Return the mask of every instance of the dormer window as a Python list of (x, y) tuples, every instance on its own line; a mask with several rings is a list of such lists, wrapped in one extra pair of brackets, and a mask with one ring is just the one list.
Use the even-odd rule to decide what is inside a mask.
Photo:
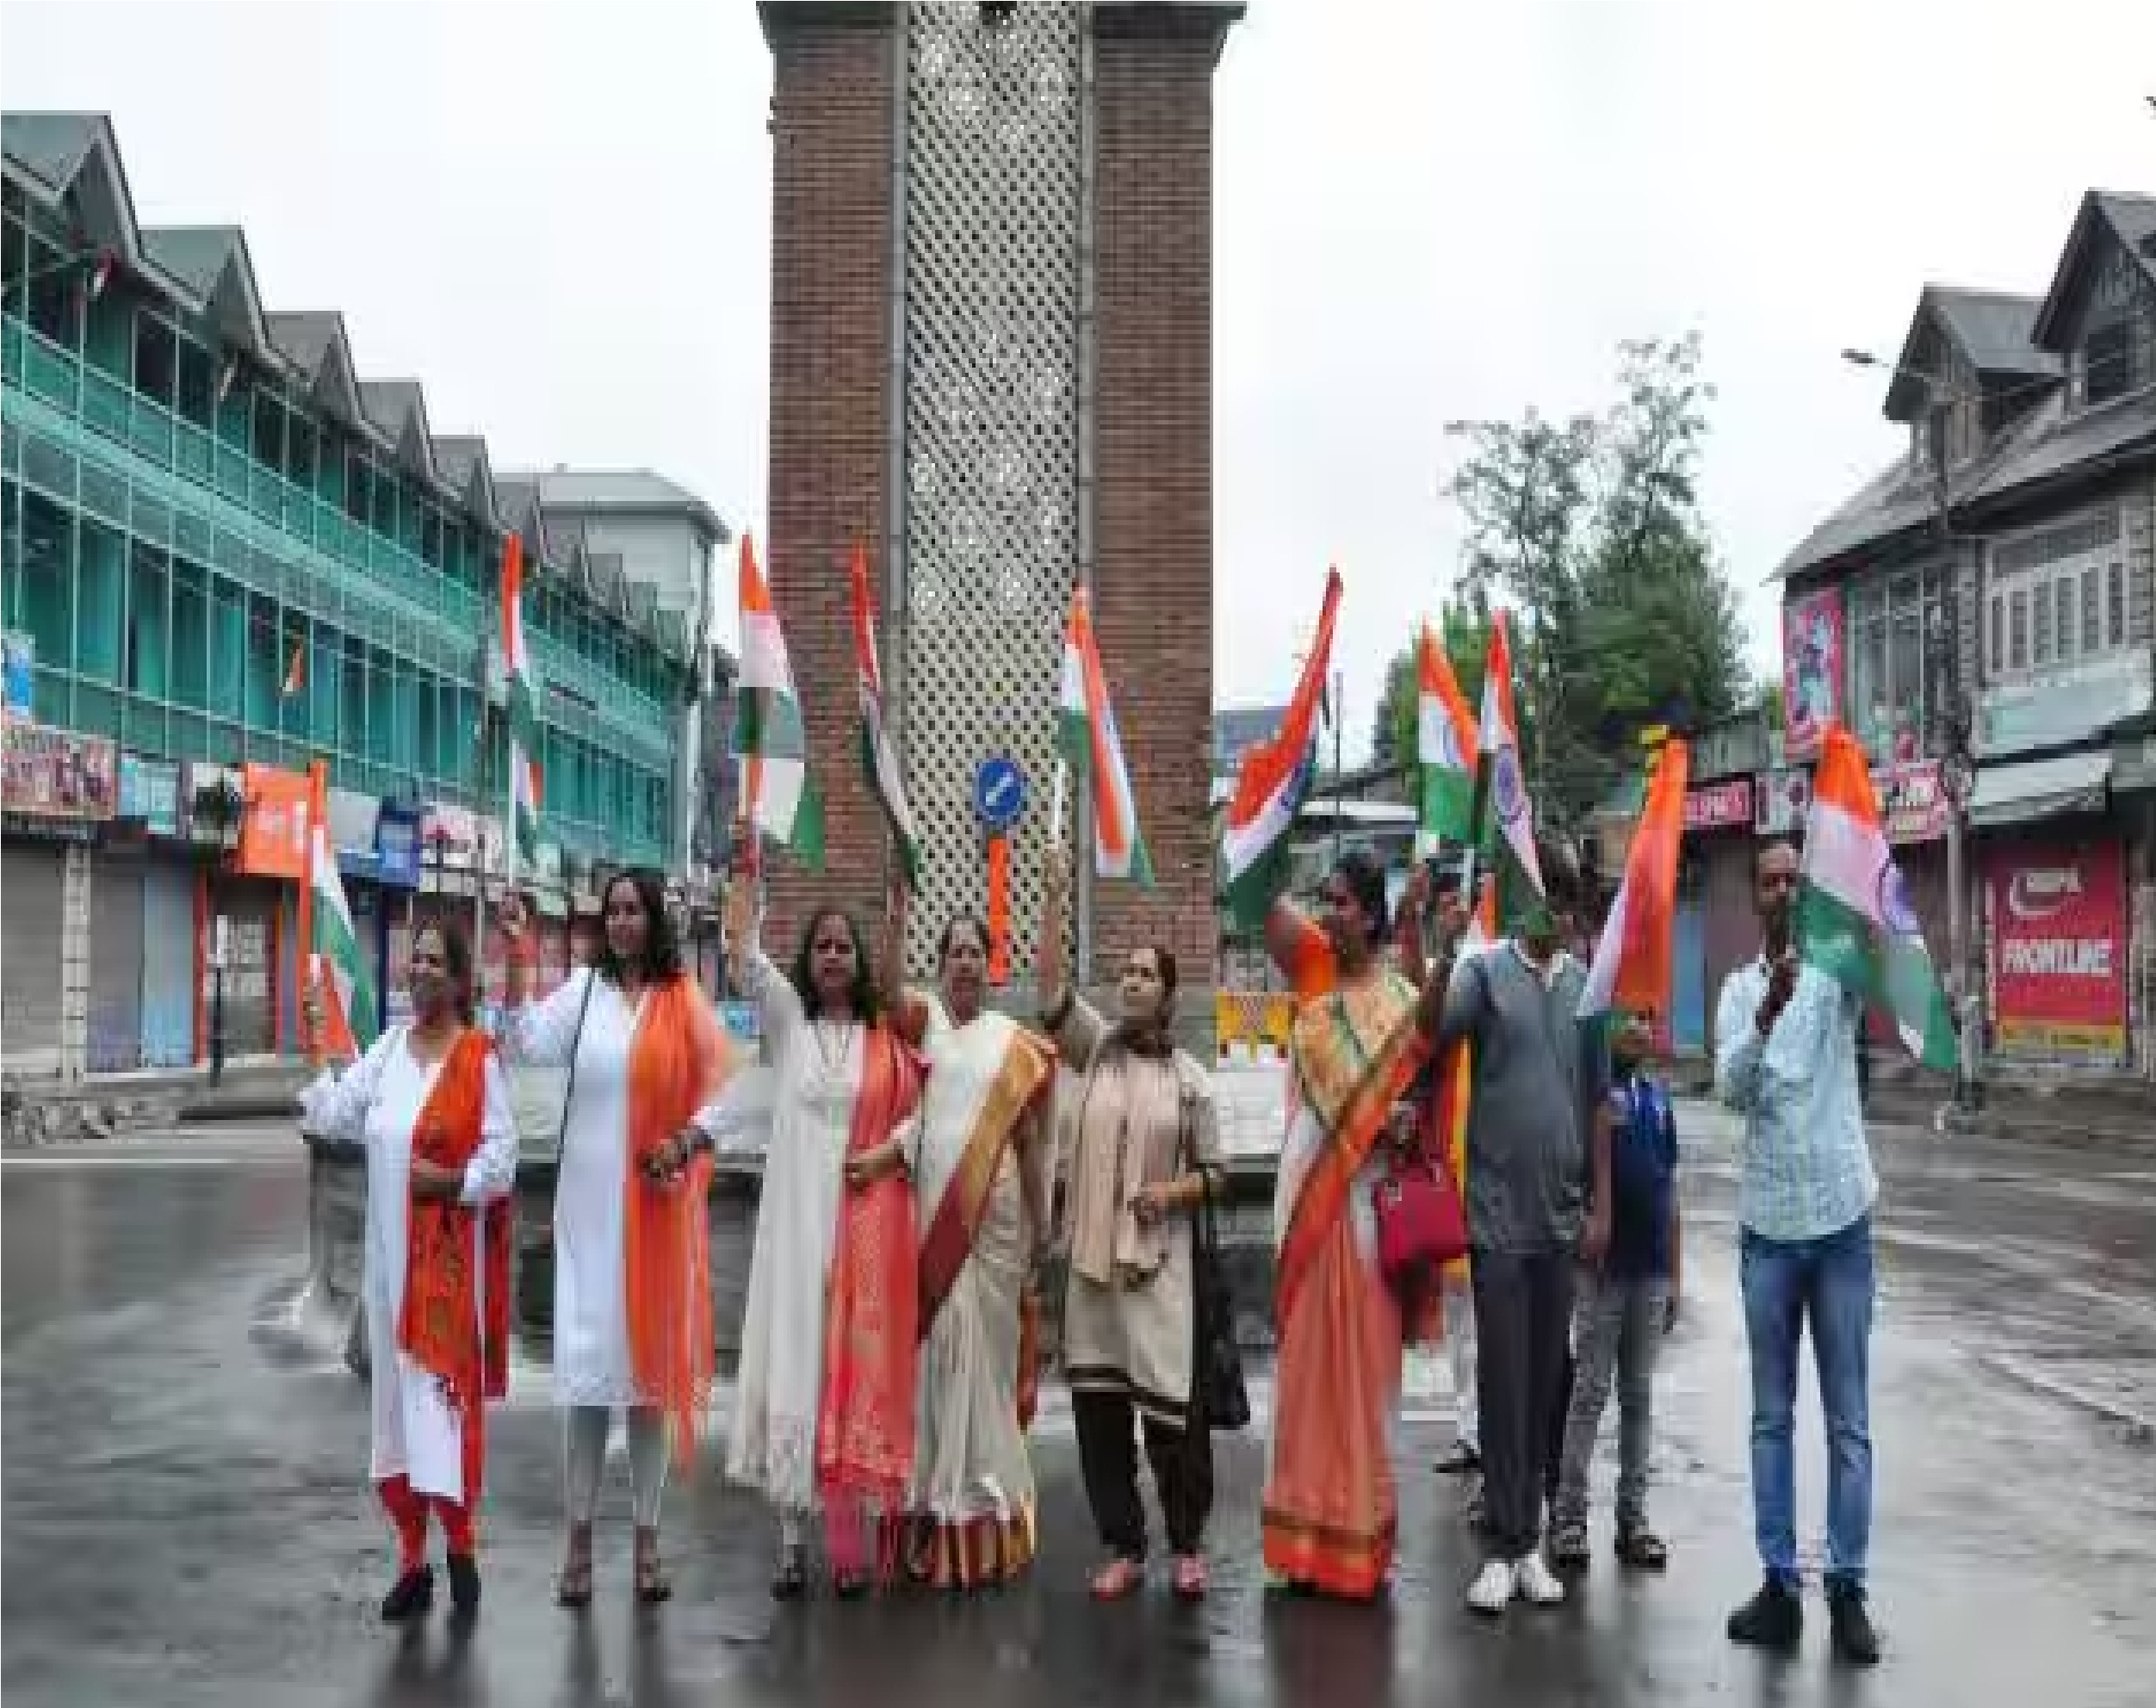
[(2138, 267), (2122, 247), (2112, 244), (2092, 284), (2079, 343), (2072, 361), (2078, 399), (2085, 405), (2099, 405), (2156, 383), (2156, 305)]

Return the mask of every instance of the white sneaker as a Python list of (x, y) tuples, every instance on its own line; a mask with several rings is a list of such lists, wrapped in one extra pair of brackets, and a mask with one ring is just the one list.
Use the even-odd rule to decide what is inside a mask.
[(1492, 1560), (1486, 1563), (1467, 1592), (1466, 1601), (1471, 1610), (1489, 1616), (1501, 1615), (1513, 1599), (1516, 1586), (1516, 1571), (1512, 1563), (1500, 1560)]
[(1540, 1553), (1536, 1552), (1521, 1559), (1515, 1569), (1517, 1593), (1535, 1606), (1551, 1606), (1561, 1604), (1565, 1598), (1564, 1586), (1552, 1572)]

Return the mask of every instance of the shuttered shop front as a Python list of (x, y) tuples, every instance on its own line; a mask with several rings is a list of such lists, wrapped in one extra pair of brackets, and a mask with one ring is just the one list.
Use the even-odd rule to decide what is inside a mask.
[(0, 926), (4, 926), (4, 953), (0, 953), (0, 1053), (10, 1072), (42, 1076), (59, 1073), (62, 1024), (61, 1003), (65, 849), (53, 843), (10, 840), (0, 852)]
[[(226, 956), (223, 992), (225, 1055), (228, 1057), (270, 1055), (276, 1049), (274, 965), (282, 886), (271, 880), (224, 877), (220, 883), (216, 905), (227, 921)], [(214, 935), (203, 956), (205, 1012), (214, 1027), (214, 968), (210, 965)]]
[(144, 891), (148, 863), (146, 848), (121, 846), (99, 850), (91, 870), (88, 1061), (91, 1073), (129, 1071), (141, 1066), (141, 1026), (145, 938)]

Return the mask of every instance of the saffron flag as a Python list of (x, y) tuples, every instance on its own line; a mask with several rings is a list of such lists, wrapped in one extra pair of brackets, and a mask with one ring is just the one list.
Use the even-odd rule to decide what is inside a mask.
[(1434, 625), (1424, 624), (1418, 647), (1417, 762), (1420, 772), (1420, 806), (1416, 857), (1428, 858), (1444, 842), (1464, 842), (1471, 839), (1478, 729)]
[(1074, 595), (1063, 647), (1058, 711), (1057, 746), (1075, 774), (1090, 781), (1093, 808), (1095, 872), (1104, 877), (1130, 879), (1149, 887), (1154, 880), (1149, 858), (1138, 824), (1133, 791), (1092, 626), (1088, 593), (1082, 586)]
[(508, 722), (508, 755), (511, 817), (515, 850), (527, 863), (536, 860), (539, 833), (540, 795), (539, 770), (536, 757), (539, 741), (536, 691), (524, 627), (522, 610), (523, 554), (521, 536), (511, 531), (505, 543), (500, 585), (500, 642)]
[(1632, 840), (1622, 879), (1601, 934), (1577, 1012), (1583, 1018), (1619, 1011), (1665, 1015), (1670, 998), (1678, 866), (1688, 768), (1688, 748), (1683, 740), (1671, 739), (1662, 747), (1637, 830)]
[(1329, 673), (1330, 651), (1342, 582), (1336, 569), (1329, 570), (1316, 635), (1304, 662), (1301, 676), (1280, 726), (1270, 740), (1253, 746), (1242, 760), (1224, 832), (1223, 851), (1227, 894), (1234, 919), (1246, 930), (1258, 930), (1288, 882), (1290, 832), (1315, 777), (1314, 728)]
[(1908, 1051), (1927, 1067), (1948, 1074), (1957, 1067), (1958, 1046), (1952, 1016), (1904, 881), (1885, 836), (1865, 755), (1856, 740), (1838, 725), (1828, 727), (1814, 778), (1795, 910), (1794, 939), (1800, 954), (1849, 991), (1890, 1014)]
[(740, 797), (744, 814), (757, 828), (784, 845), (811, 869), (821, 869), (823, 860), (824, 821), (821, 797), (808, 771), (805, 723), (791, 673), (787, 649), (766, 582), (757, 562), (753, 541), (745, 534), (740, 547), (739, 589), (741, 645), (736, 723), (736, 748), (742, 767)]
[(1488, 801), (1491, 827), (1502, 834), (1502, 855), (1538, 899), (1547, 895), (1535, 848), (1532, 808), (1519, 752), (1519, 728), (1513, 688), (1509, 630), (1502, 610), (1493, 614), (1486, 659), (1483, 702), (1479, 724), (1479, 748), (1489, 773)]
[(325, 1034), (320, 1045), (333, 1056), (357, 1055), (372, 1045), (377, 1035), (377, 1000), (340, 878), (326, 814), (326, 766), (318, 764), (314, 768), (311, 807), (307, 815), (309, 908), (308, 986), (320, 994)]
[[(1466, 1141), (1472, 1094), (1473, 1058), (1471, 1042), (1462, 1037), (1447, 1045), (1436, 1065), (1436, 1094), (1434, 1116), (1440, 1154), (1464, 1203), (1466, 1183)], [(1461, 962), (1485, 950), (1496, 938), (1494, 883), (1485, 877), (1478, 886), (1479, 894), (1459, 953)], [(1462, 1281), (1467, 1277), (1468, 1259), (1464, 1257), (1445, 1269), (1446, 1278)]]
[(920, 845), (905, 793), (901, 764), (890, 740), (884, 715), (883, 690), (875, 627), (875, 611), (864, 545), (856, 542), (852, 562), (852, 587), (858, 688), (859, 700), (861, 757), (870, 787), (880, 804), (897, 851), (908, 889), (918, 891), (921, 868)]

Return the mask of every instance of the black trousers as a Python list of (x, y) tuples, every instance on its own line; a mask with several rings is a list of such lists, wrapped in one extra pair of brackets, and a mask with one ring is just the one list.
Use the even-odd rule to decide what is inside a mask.
[(1483, 1467), (1484, 1526), (1493, 1557), (1517, 1560), (1533, 1550), (1539, 1540), (1546, 1486), (1552, 1483), (1561, 1446), (1570, 1352), (1574, 1260), (1569, 1253), (1521, 1254), (1478, 1249), (1471, 1256), (1471, 1271), (1478, 1340), (1478, 1421)]
[(1165, 1518), (1170, 1550), (1176, 1554), (1198, 1553), (1213, 1499), (1213, 1468), (1210, 1434), (1203, 1426), (1171, 1426), (1152, 1414), (1138, 1414), (1127, 1394), (1081, 1390), (1072, 1395), (1083, 1482), (1102, 1541), (1116, 1556), (1139, 1562), (1147, 1555), (1147, 1523), (1137, 1482), (1137, 1439), (1141, 1423), (1147, 1456)]

